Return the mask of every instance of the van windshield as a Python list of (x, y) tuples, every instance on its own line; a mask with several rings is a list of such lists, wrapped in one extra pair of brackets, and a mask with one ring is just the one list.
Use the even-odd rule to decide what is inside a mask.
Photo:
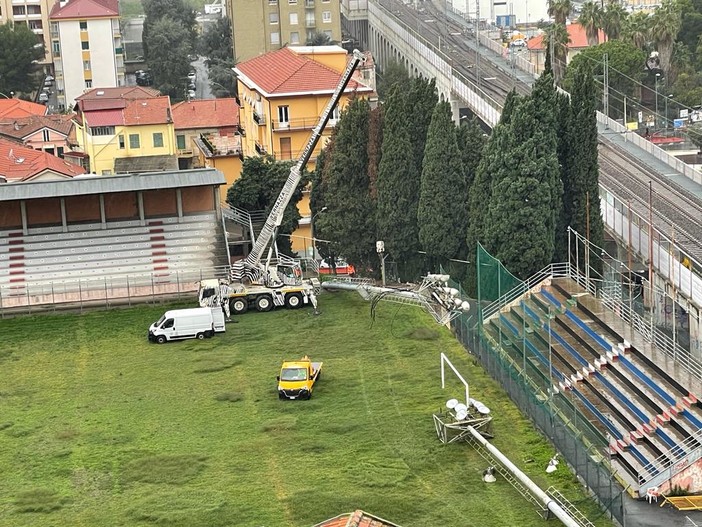
[(156, 322), (156, 326), (159, 327), (160, 327), (163, 322), (166, 318), (165, 314)]
[(281, 373), (281, 381), (303, 381), (307, 379), (307, 372), (306, 368), (284, 368)]

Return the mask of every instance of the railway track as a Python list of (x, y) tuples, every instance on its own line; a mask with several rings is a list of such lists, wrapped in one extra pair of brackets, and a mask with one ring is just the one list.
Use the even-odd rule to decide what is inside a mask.
[[(702, 224), (700, 212), (702, 201), (686, 192), (658, 172), (638, 163), (630, 154), (601, 141), (599, 151), (600, 183), (606, 188), (612, 191), (623, 201), (630, 201), (632, 209), (647, 220), (651, 207), (654, 226), (659, 232), (671, 237), (674, 231), (676, 243), (685, 248), (686, 252), (697, 261), (702, 261)], [(649, 181), (652, 188), (650, 208), (649, 204)]]

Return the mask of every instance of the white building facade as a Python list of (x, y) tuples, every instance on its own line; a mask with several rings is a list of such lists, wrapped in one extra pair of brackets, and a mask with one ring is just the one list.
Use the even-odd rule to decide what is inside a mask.
[(477, 18), (490, 24), (504, 26), (503, 21), (512, 14), (514, 18), (514, 24), (534, 24), (540, 20), (548, 20), (548, 0), (449, 0), (455, 9), (461, 12), (469, 15), (469, 18)]

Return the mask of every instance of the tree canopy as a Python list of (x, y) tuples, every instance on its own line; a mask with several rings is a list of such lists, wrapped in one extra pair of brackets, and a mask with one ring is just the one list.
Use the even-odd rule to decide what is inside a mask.
[(0, 92), (9, 97), (12, 92), (19, 93), (29, 93), (37, 89), (41, 80), (34, 73), (36, 69), (35, 62), (44, 57), (44, 47), (41, 39), (36, 35), (24, 24), (15, 24), (8, 22), (0, 25), (0, 76)]
[(168, 17), (164, 17), (157, 20), (150, 29), (147, 40), (150, 51), (148, 61), (154, 80), (155, 87), (164, 94), (168, 94), (175, 99), (181, 100), (185, 98), (185, 94), (187, 87), (187, 76), (190, 70), (190, 63), (188, 56), (191, 51), (187, 30), (179, 23)]

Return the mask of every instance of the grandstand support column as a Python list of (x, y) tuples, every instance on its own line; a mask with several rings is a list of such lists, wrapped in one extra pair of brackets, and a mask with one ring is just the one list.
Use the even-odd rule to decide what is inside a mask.
[(177, 188), (176, 191), (177, 212), (178, 218), (178, 223), (182, 222), (183, 214), (183, 209), (182, 192), (181, 188)]
[(20, 207), (22, 226), (23, 235), (27, 235), (28, 233), (28, 225), (27, 216), (26, 201), (21, 199), (20, 203)]
[(146, 222), (145, 221), (144, 206), (143, 193), (140, 191), (137, 192), (138, 204), (138, 208), (140, 224), (141, 226), (145, 226)]
[(106, 215), (104, 198), (104, 194), (100, 194), (99, 197), (100, 213), (101, 229), (104, 230), (106, 229)]
[(66, 209), (65, 198), (61, 196), (60, 201), (61, 218), (62, 226), (62, 232), (65, 232), (64, 233), (68, 231), (67, 226), (67, 220)]
[(214, 200), (215, 206), (215, 210), (217, 218), (221, 218), (222, 213), (221, 212), (221, 197), (220, 188), (218, 187), (213, 187)]

